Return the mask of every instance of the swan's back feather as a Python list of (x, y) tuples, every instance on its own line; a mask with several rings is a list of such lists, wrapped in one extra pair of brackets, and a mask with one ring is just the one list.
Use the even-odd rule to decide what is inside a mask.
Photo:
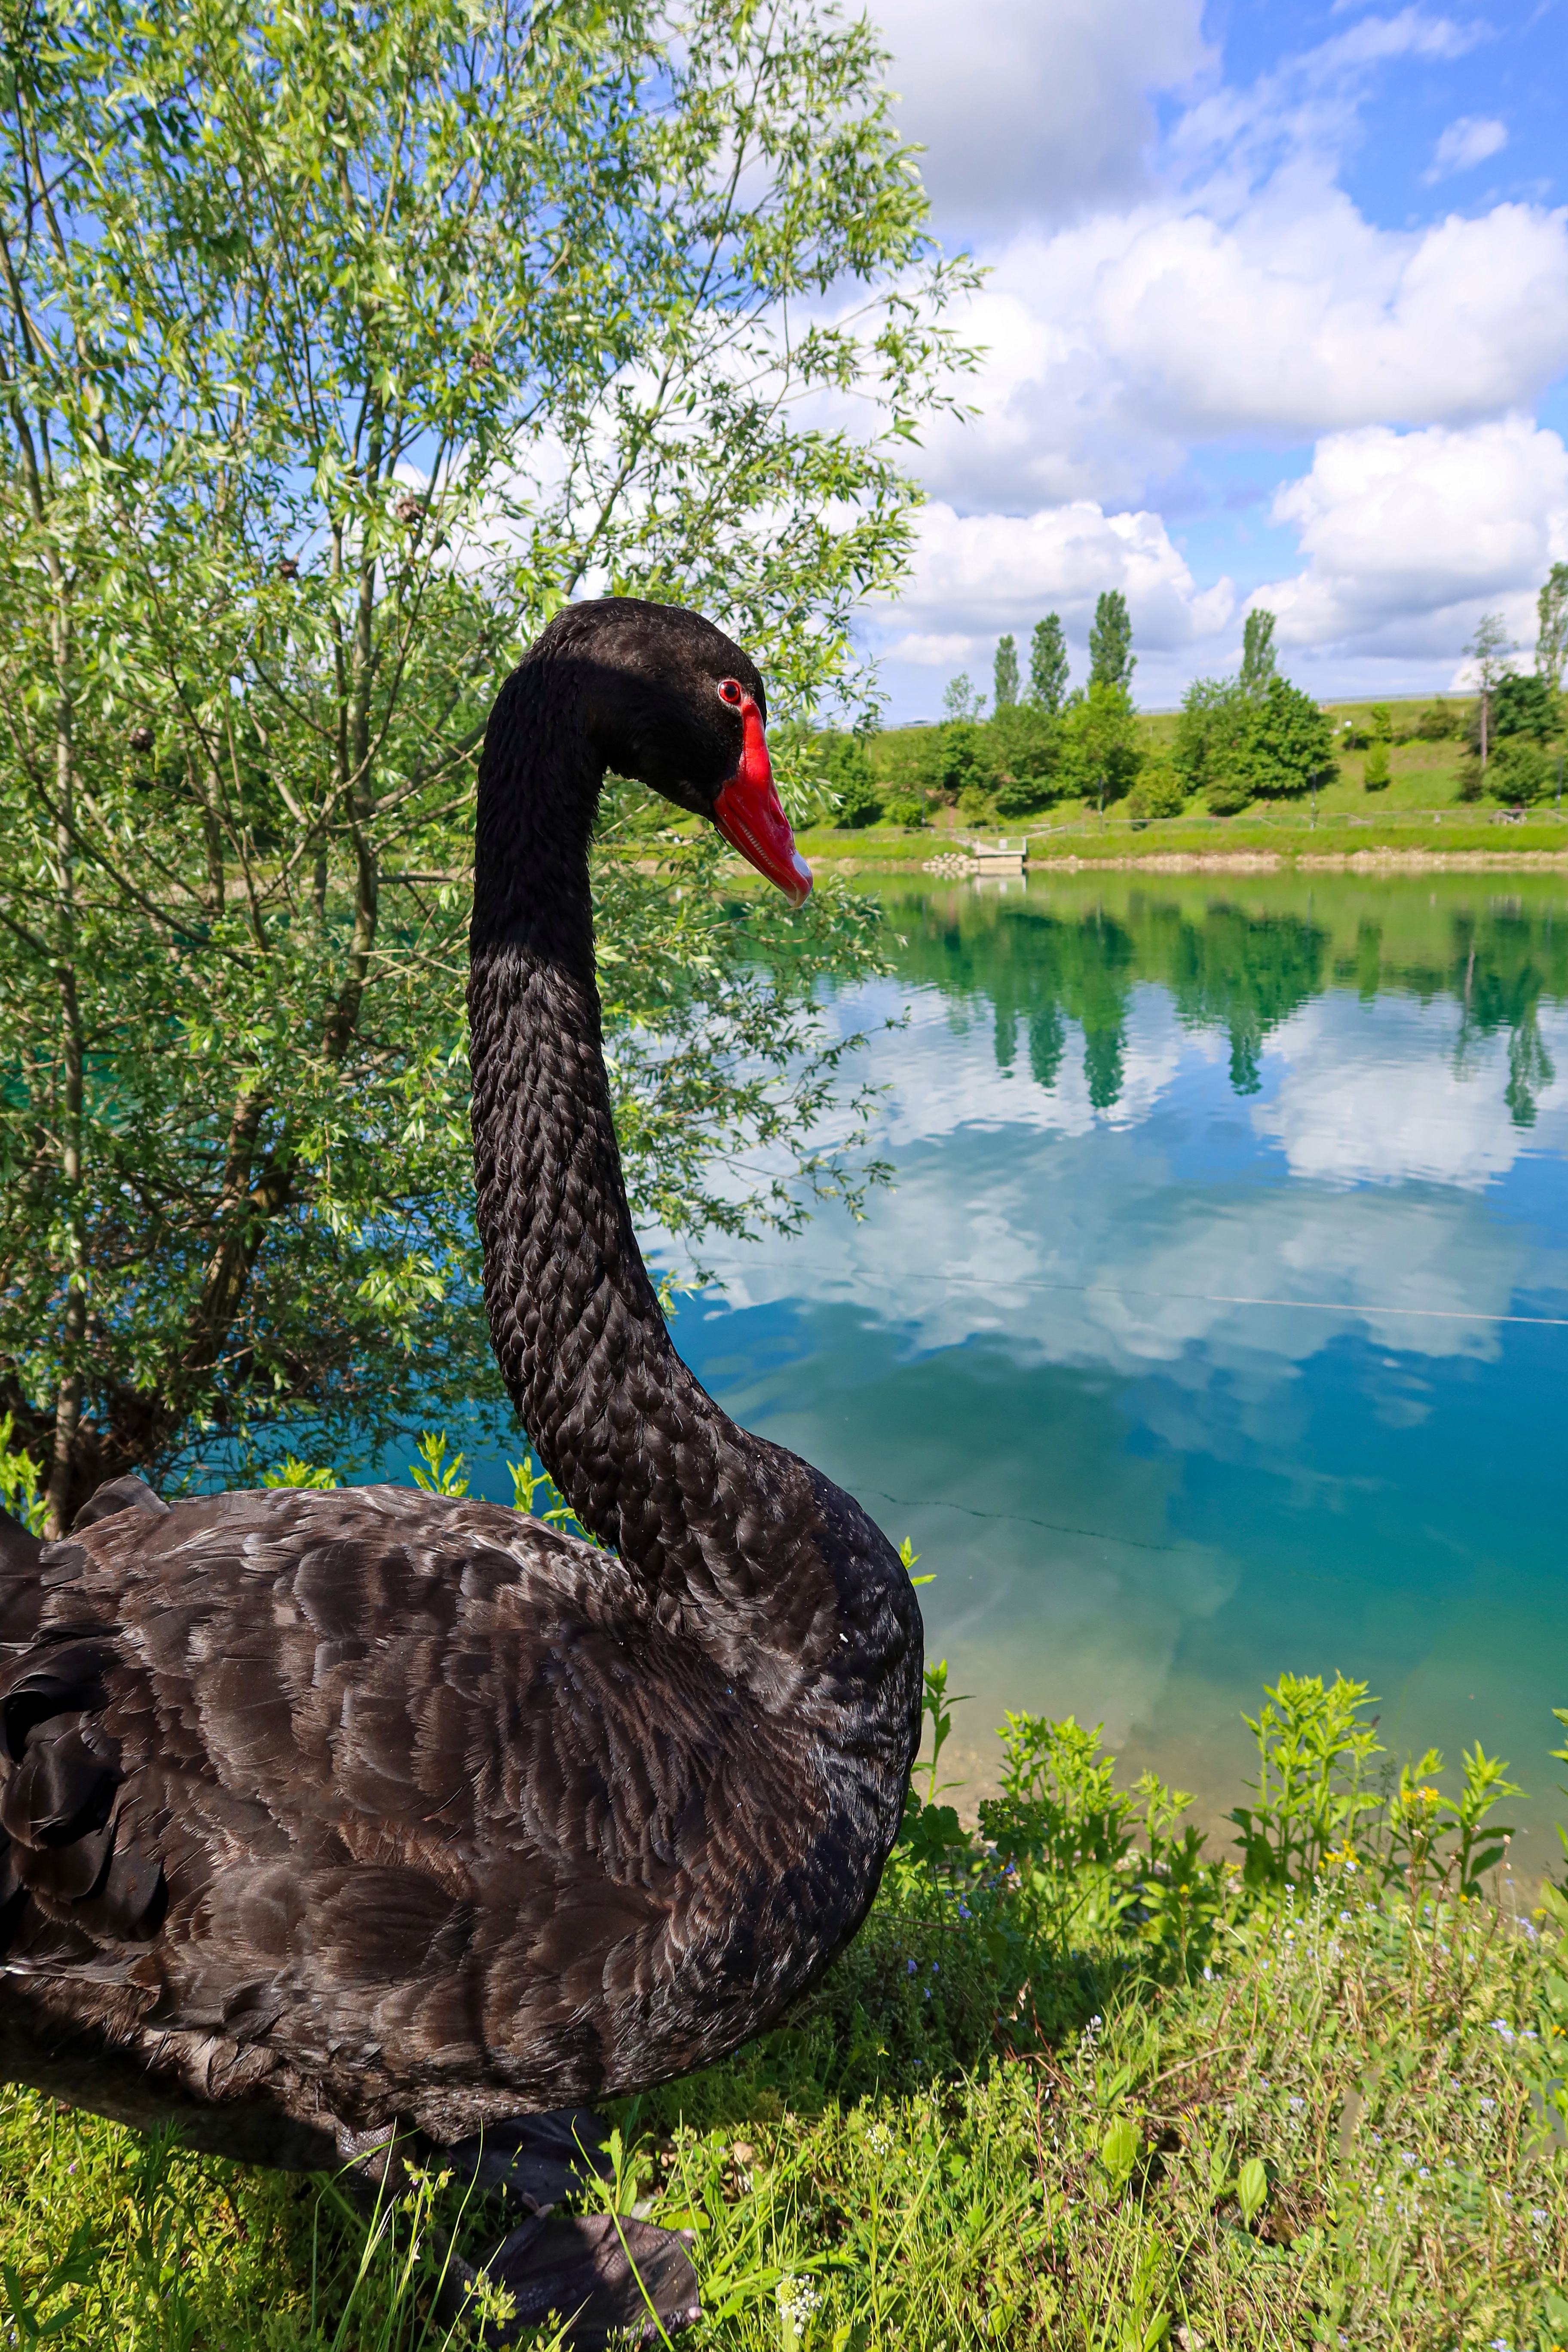
[(38, 1622), (0, 1669), (0, 1931), (12, 1992), (32, 2005), (40, 2046), (85, 2028), (200, 2097), (258, 2093), (299, 2121), (321, 2112), (357, 2129), (409, 2114), (444, 2139), (497, 2113), (559, 2105), (682, 2072), (755, 2031), (854, 1929), (875, 1887), (859, 1855), (879, 1842), (859, 1769), (804, 1769), (802, 1744), (740, 1702), (697, 1645), (660, 1625), (644, 1590), (615, 1559), (499, 1507), (385, 1488), (227, 1495), (148, 1510), (130, 1498), (37, 1554)]

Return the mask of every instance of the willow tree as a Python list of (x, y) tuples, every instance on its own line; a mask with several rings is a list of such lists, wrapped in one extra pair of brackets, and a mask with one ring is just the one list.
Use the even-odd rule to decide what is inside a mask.
[[(0, 357), (5, 437), (0, 491), (0, 1402), (44, 1468), (57, 1525), (100, 1475), (252, 1454), (312, 1415), (317, 1449), (365, 1448), (447, 1400), (497, 1400), (476, 1298), (462, 1021), (467, 814), (488, 702), (522, 645), (565, 597), (605, 588), (695, 602), (755, 647), (786, 714), (863, 699), (847, 615), (900, 573), (913, 499), (897, 456), (955, 359), (941, 315), (957, 279), (927, 246), (919, 179), (889, 129), (870, 31), (792, 5), (384, 0), (353, 9), (206, 0), (173, 13), (9, 0), (0, 113)], [(609, 796), (599, 849), (607, 1025), (634, 1202), (679, 1234), (796, 1219), (813, 1192), (854, 1192), (868, 1174), (837, 1087), (844, 1045), (816, 1013), (817, 974), (868, 952), (856, 910), (827, 893), (814, 918), (782, 923), (698, 881), (716, 854)]]

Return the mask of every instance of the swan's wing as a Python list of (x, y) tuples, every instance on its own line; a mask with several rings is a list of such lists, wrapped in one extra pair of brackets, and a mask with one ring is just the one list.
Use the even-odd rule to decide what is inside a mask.
[(501, 1509), (384, 1488), (219, 1496), (162, 1509), (124, 1504), (38, 1556), (39, 1622), (0, 1675), (0, 1938), (8, 1969), (117, 1992), (145, 2027), (265, 2042), (315, 2071), (392, 2063), (411, 2081), (474, 2070), (590, 2085), (605, 2078), (598, 2039), (606, 2009), (658, 2002), (682, 1897), (708, 1854), (708, 1786), (724, 1765), (724, 1694), (691, 1647), (667, 1643), (619, 1563)]

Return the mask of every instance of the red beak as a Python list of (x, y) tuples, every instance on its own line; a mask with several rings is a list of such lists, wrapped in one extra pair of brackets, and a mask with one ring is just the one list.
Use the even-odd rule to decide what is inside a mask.
[(761, 712), (755, 701), (749, 697), (741, 704), (743, 731), (742, 760), (734, 775), (723, 784), (713, 804), (713, 821), (724, 838), (763, 876), (781, 888), (795, 907), (803, 903), (814, 885), (810, 868), (799, 854), (774, 786)]

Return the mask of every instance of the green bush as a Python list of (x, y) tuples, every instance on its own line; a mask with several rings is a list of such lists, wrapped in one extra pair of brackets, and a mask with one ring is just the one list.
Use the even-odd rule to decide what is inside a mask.
[(1558, 700), (1548, 679), (1536, 674), (1509, 674), (1500, 680), (1492, 700), (1491, 730), (1494, 740), (1524, 734), (1542, 743), (1554, 734), (1559, 723)]
[(993, 796), (995, 812), (1005, 819), (1026, 816), (1047, 805), (1054, 795), (1055, 779), (1047, 777), (1006, 775), (999, 782)]
[(1363, 777), (1363, 789), (1371, 793), (1387, 790), (1390, 781), (1389, 748), (1386, 740), (1377, 740), (1373, 742), (1365, 755)]
[(923, 795), (896, 793), (889, 797), (885, 803), (885, 814), (890, 823), (910, 829), (918, 829), (927, 822), (927, 805)]
[(1146, 767), (1126, 799), (1126, 813), (1133, 818), (1164, 820), (1180, 816), (1184, 809), (1186, 796), (1181, 779), (1171, 766), (1163, 762), (1157, 762)]
[(1415, 733), (1422, 740), (1437, 741), (1450, 740), (1461, 731), (1463, 721), (1462, 713), (1438, 698), (1422, 710), (1415, 723)]
[(1000, 708), (986, 729), (988, 763), (995, 780), (995, 808), (1005, 819), (1026, 815), (1047, 805), (1058, 793), (1061, 782), (1062, 731), (1058, 718), (1032, 704), (1021, 703)]
[(1557, 788), (1558, 752), (1523, 733), (1502, 740), (1492, 753), (1486, 771), (1486, 789), (1492, 798), (1506, 804), (1529, 804), (1553, 796)]
[(882, 801), (863, 739), (856, 736), (832, 735), (823, 739), (825, 773), (838, 803), (833, 823), (840, 829), (858, 829), (877, 822), (882, 813)]
[(1229, 816), (1237, 814), (1248, 805), (1254, 795), (1251, 776), (1244, 767), (1238, 763), (1220, 770), (1214, 774), (1205, 793), (1205, 803), (1210, 814), (1220, 816)]
[(944, 720), (935, 731), (938, 780), (942, 788), (953, 793), (988, 790), (994, 780), (994, 770), (990, 754), (990, 730), (974, 719), (952, 719)]

